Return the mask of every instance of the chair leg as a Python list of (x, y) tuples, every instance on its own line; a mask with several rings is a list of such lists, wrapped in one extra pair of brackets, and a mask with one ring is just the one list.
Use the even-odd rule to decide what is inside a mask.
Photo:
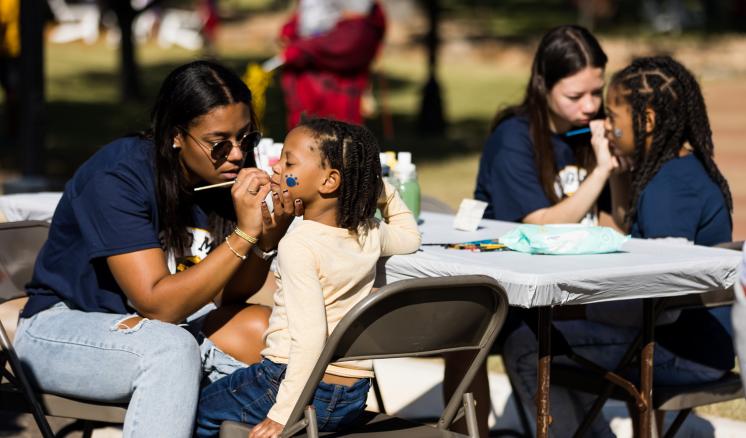
[(464, 393), (463, 398), (464, 412), (467, 428), (468, 434), (470, 438), (479, 438), (479, 429), (477, 421), (474, 398), (472, 393)]
[(305, 410), (305, 417), (307, 421), (306, 431), (308, 438), (319, 438), (317, 420), (316, 416), (315, 409), (311, 404)]
[(64, 438), (73, 433), (82, 432), (83, 438), (89, 438), (92, 434), (94, 427), (89, 421), (83, 420), (78, 419), (62, 428), (55, 434), (55, 438)]
[(41, 405), (35, 396), (34, 391), (26, 376), (21, 364), (6, 333), (2, 323), (0, 323), (0, 344), (5, 355), (10, 365), (11, 370), (17, 381), (23, 393), (31, 407), (32, 414), (43, 437), (46, 438), (54, 438), (54, 435), (46, 419), (44, 411)]
[(373, 377), (371, 380), (373, 390), (379, 412), (386, 415), (386, 411), (383, 398), (382, 399), (382, 394), (377, 378)]
[(82, 435), (82, 438), (92, 438), (93, 431), (94, 429), (93, 425), (88, 422), (84, 422), (84, 427)]
[(688, 416), (692, 409), (686, 409), (680, 411), (674, 420), (671, 425), (663, 436), (663, 438), (673, 438), (680, 428), (685, 420)]

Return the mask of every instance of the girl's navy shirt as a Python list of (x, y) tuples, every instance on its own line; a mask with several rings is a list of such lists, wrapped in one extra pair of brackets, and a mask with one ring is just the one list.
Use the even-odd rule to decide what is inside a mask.
[[(723, 193), (707, 173), (703, 165), (693, 153), (682, 157), (677, 157), (666, 162), (644, 188), (637, 202), (637, 215), (631, 227), (632, 237), (647, 238), (681, 237), (699, 245), (710, 246), (732, 240), (732, 221)], [(656, 337), (660, 344), (681, 357), (721, 370), (733, 369), (735, 354), (732, 342), (730, 307), (722, 307), (709, 310), (702, 309), (684, 310), (674, 323), (656, 327)]]
[[(486, 142), (480, 161), (474, 197), (489, 204), (483, 217), (506, 221), (519, 222), (527, 215), (539, 209), (550, 207), (552, 203), (545, 193), (540, 181), (528, 121), (525, 117), (515, 116), (506, 119), (497, 126)], [(572, 195), (587, 175), (587, 171), (577, 165), (577, 160), (571, 144), (559, 134), (550, 136), (553, 149), (557, 174), (555, 184), (555, 192), (560, 199)], [(594, 226), (598, 221), (595, 207), (581, 222)], [(589, 141), (589, 136), (572, 137), (578, 141)]]
[[(161, 248), (154, 170), (154, 145), (150, 140), (128, 136), (103, 147), (79, 168), (68, 183), (53, 216), (48, 238), (37, 258), (32, 279), (26, 288), (29, 298), (21, 317), (29, 317), (63, 300), (74, 308), (85, 311), (126, 314), (134, 312), (108, 267), (105, 257), (152, 248)], [(206, 226), (207, 216), (200, 207), (195, 206), (193, 213), (194, 227)], [(212, 239), (208, 236), (193, 246), (203, 246), (205, 256)]]
[(643, 189), (637, 202), (637, 214), (631, 228), (632, 237), (647, 238), (682, 237), (698, 245), (711, 246), (716, 244), (730, 241), (732, 237), (732, 227), (731, 216), (720, 188), (714, 183), (697, 157), (693, 153), (685, 156), (672, 159), (662, 165), (660, 169)]

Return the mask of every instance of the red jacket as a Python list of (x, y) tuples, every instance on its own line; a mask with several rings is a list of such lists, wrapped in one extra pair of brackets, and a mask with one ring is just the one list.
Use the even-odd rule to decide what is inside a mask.
[(283, 27), (280, 35), (290, 42), (283, 52), (286, 69), (310, 70), (323, 70), (345, 75), (367, 72), (369, 67), (375, 56), (382, 41), (385, 30), (385, 18), (381, 7), (375, 2), (371, 11), (367, 16), (340, 20), (330, 31), (315, 37), (300, 39), (297, 32), (298, 18), (296, 13)]
[(290, 41), (282, 54), (285, 60), (281, 82), (286, 102), (288, 130), (300, 122), (301, 115), (328, 117), (352, 123), (362, 124), (362, 117), (360, 107), (361, 96), (368, 83), (369, 68), (381, 44), (385, 29), (385, 17), (379, 4), (375, 4), (367, 16), (341, 20), (327, 33), (315, 37), (300, 39), (297, 32), (297, 14), (283, 27), (281, 35)]

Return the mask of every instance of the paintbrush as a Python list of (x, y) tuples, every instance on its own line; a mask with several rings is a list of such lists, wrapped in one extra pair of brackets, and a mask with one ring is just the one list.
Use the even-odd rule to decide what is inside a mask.
[(228, 186), (232, 185), (237, 181), (235, 180), (231, 181), (204, 186), (194, 188), (194, 192), (199, 191), (215, 188)]
[(565, 137), (569, 137), (583, 134), (588, 133), (591, 131), (589, 127), (583, 127), (585, 128), (581, 128), (565, 132), (566, 133), (562, 134)]

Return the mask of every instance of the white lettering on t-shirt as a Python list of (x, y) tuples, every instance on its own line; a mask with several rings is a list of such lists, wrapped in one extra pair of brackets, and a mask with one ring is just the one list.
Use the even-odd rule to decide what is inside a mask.
[[(559, 171), (554, 184), (555, 194), (561, 199), (572, 196), (578, 189), (580, 185), (587, 175), (586, 169), (573, 165), (568, 165)], [(586, 225), (598, 225), (597, 208), (594, 206), (583, 218), (579, 223)]]
[(175, 258), (173, 251), (168, 250), (167, 261), (169, 270), (172, 274), (183, 271), (200, 262), (205, 258), (212, 248), (213, 243), (213, 239), (210, 233), (206, 229), (191, 227), (187, 227), (188, 231), (192, 234), (192, 245), (187, 253)]

